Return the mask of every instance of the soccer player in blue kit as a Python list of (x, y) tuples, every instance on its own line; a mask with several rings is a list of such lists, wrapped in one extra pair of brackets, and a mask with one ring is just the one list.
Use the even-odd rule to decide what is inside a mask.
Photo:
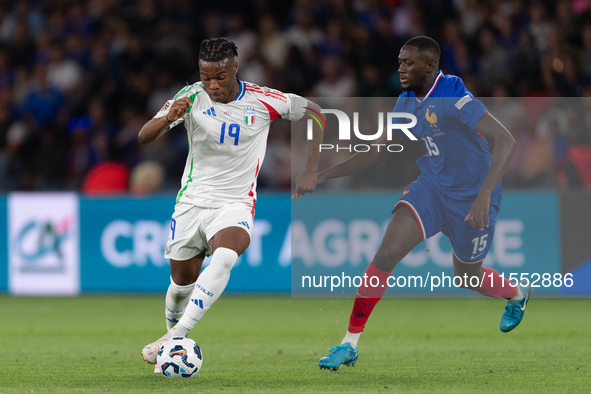
[[(515, 284), (500, 276), (498, 272), (482, 265), (490, 246), (501, 201), (501, 179), (511, 159), (515, 145), (514, 138), (465, 87), (461, 79), (455, 76), (443, 74), (439, 67), (440, 49), (438, 43), (429, 37), (420, 36), (408, 40), (399, 52), (400, 80), (403, 90), (393, 112), (405, 112), (415, 114), (418, 123), (412, 129), (414, 135), (422, 140), (428, 152), (416, 161), (422, 174), (408, 188), (395, 205), (392, 217), (376, 255), (365, 272), (366, 276), (379, 278), (379, 284), (375, 287), (365, 283), (358, 288), (346, 335), (339, 346), (332, 347), (329, 354), (319, 360), (319, 367), (335, 370), (342, 364), (352, 366), (358, 361), (357, 342), (371, 313), (387, 288), (387, 280), (396, 265), (422, 241), (440, 232), (448, 236), (453, 248), (454, 276), (478, 277), (478, 287), (464, 280), (462, 286), (486, 296), (508, 299), (500, 324), (501, 331), (508, 333), (520, 323), (532, 289), (528, 283)], [(371, 167), (384, 156), (371, 153), (358, 153), (347, 160), (319, 173), (317, 183), (321, 183), (328, 179), (349, 175)], [(488, 148), (488, 141), (493, 144), (492, 156)]]

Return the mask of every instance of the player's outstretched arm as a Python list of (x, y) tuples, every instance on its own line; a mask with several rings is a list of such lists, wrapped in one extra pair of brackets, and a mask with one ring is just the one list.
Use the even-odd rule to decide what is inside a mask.
[(499, 183), (509, 164), (515, 148), (516, 141), (507, 129), (495, 118), (488, 112), (482, 116), (475, 129), (494, 145), (490, 167), (481, 187), (478, 195), (465, 219), (474, 227), (481, 229), (489, 226), (489, 219), (488, 215), (490, 202), (490, 197), (492, 192)]
[(170, 124), (184, 116), (192, 104), (188, 97), (184, 97), (175, 101), (171, 106), (170, 110), (166, 116), (151, 119), (143, 126), (138, 135), (139, 142), (142, 144), (149, 144), (155, 141), (170, 129)]
[[(314, 191), (318, 183), (317, 178), (318, 165), (320, 153), (320, 146), (323, 142), (324, 132), (321, 128), (314, 124), (313, 129), (313, 138), (308, 141), (308, 145), (307, 156), (304, 171), (295, 179), (295, 191), (292, 198), (296, 199), (306, 194)], [(307, 101), (306, 110), (306, 114), (314, 115), (321, 112), (321, 108), (315, 103), (311, 101)]]
[[(387, 156), (387, 152), (383, 149), (379, 150), (371, 150), (367, 152), (360, 152), (355, 154), (348, 159), (325, 170), (321, 171), (318, 175), (318, 184), (322, 183), (329, 179), (342, 177), (352, 175), (370, 168), (382, 162)], [(389, 143), (387, 139), (387, 133), (384, 132), (380, 138), (374, 142), (377, 144), (381, 144), (385, 145)], [(400, 144), (404, 141), (404, 137), (394, 133), (391, 143)]]

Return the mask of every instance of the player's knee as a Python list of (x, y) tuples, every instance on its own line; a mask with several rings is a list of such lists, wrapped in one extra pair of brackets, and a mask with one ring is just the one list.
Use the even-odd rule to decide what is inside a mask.
[(210, 265), (220, 269), (228, 271), (232, 269), (234, 265), (238, 258), (238, 253), (231, 249), (222, 247), (218, 247), (213, 253), (212, 258)]
[(240, 245), (238, 245), (236, 252), (238, 256), (242, 255), (246, 251), (250, 244), (250, 237), (249, 237), (243, 241)]
[(171, 282), (169, 288), (168, 294), (169, 294), (172, 300), (176, 302), (181, 301), (187, 297), (192, 291), (195, 283), (195, 280), (191, 283), (187, 284), (182, 284), (176, 283), (173, 277), (171, 275)]
[(378, 250), (375, 256), (373, 261), (373, 265), (377, 268), (383, 271), (388, 272), (394, 269), (398, 262), (404, 257), (395, 245), (387, 247), (382, 246)]
[(224, 249), (228, 249), (234, 252), (239, 256), (243, 254), (249, 246), (251, 239), (249, 234), (243, 229), (239, 227), (230, 227), (220, 231), (210, 240), (210, 244), (215, 253), (217, 250)]
[(236, 252), (238, 256), (242, 255), (246, 251), (250, 244), (251, 240), (251, 238), (246, 231), (243, 230), (239, 232), (239, 236), (237, 238), (237, 243), (234, 248), (231, 249)]
[(188, 275), (185, 273), (171, 273), (171, 286), (175, 289), (178, 287), (184, 287), (192, 285), (195, 283), (197, 278), (193, 275)]

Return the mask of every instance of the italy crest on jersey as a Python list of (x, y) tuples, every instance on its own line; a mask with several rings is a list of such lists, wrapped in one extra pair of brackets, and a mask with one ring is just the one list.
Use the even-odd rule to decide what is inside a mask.
[(244, 120), (245, 124), (249, 126), (254, 124), (255, 119), (255, 109), (253, 108), (244, 108)]

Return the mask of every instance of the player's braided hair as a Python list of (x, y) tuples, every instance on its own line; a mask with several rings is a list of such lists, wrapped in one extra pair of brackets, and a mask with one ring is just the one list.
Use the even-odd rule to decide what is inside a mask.
[(425, 51), (432, 53), (436, 59), (440, 58), (441, 53), (439, 45), (436, 40), (426, 36), (419, 36), (411, 38), (404, 44), (407, 45), (416, 47), (421, 52)]
[(225, 38), (214, 38), (203, 40), (200, 46), (199, 59), (209, 62), (214, 62), (221, 61), (225, 59), (232, 59), (238, 56), (238, 50), (235, 43)]

